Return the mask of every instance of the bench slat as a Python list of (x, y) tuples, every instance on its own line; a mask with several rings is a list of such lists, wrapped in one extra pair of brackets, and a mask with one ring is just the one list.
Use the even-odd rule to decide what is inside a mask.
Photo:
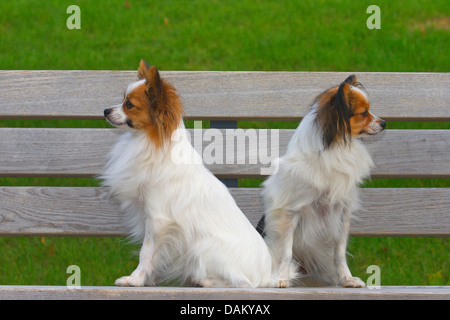
[[(122, 225), (117, 203), (109, 198), (105, 189), (90, 187), (0, 187), (0, 236), (125, 236), (125, 231)], [(359, 219), (352, 222), (351, 231), (352, 236), (450, 236), (450, 188), (393, 188), (361, 189), (361, 198), (364, 209), (355, 214)], [(252, 224), (256, 226), (263, 212), (261, 189), (255, 188), (232, 188), (230, 190), (237, 203)]]
[[(41, 128), (0, 128), (0, 176), (60, 176), (64, 177), (79, 176), (94, 176), (100, 173), (105, 163), (106, 156), (122, 131), (114, 129), (63, 129)], [(450, 178), (450, 130), (388, 130), (378, 136), (364, 139), (374, 159), (376, 166), (372, 178)], [(223, 178), (260, 178), (266, 175), (261, 169), (269, 167), (270, 163), (266, 157), (276, 157), (276, 151), (267, 150), (267, 144), (262, 144), (262, 148), (255, 149), (253, 153), (257, 155), (256, 164), (252, 164), (248, 158), (248, 151), (250, 138), (244, 139), (245, 146), (237, 148), (240, 138), (254, 136), (257, 140), (266, 135), (268, 142), (279, 133), (279, 156), (283, 155), (295, 130), (250, 130), (235, 131), (237, 138), (231, 137), (234, 142), (235, 150), (235, 157), (230, 159), (232, 164), (226, 164), (226, 147), (222, 147), (223, 153), (222, 164), (204, 159), (207, 166), (216, 176)], [(217, 132), (219, 137), (226, 143), (226, 133), (222, 130)], [(203, 151), (208, 145), (211, 152), (211, 141), (203, 141)], [(240, 156), (245, 152), (245, 161), (240, 165)], [(196, 136), (193, 130), (189, 130), (192, 138)], [(208, 156), (215, 153), (207, 152)]]
[[(92, 300), (114, 299), (127, 300), (241, 300), (312, 300), (371, 299), (403, 299), (448, 300), (450, 296), (449, 287), (441, 286), (383, 286), (379, 289), (357, 288), (321, 287), (316, 288), (300, 287), (279, 289), (271, 288), (204, 288), (182, 287), (112, 287), (104, 286), (100, 287), (86, 286), (73, 290), (63, 286), (0, 286), (0, 299), (37, 300), (71, 300), (75, 299)], [(216, 309), (215, 314), (220, 314)], [(221, 311), (225, 315), (223, 307)]]
[[(187, 117), (191, 119), (216, 120), (299, 120), (305, 113), (315, 97), (322, 91), (343, 81), (351, 72), (245, 72), (223, 71), (163, 71), (161, 75), (173, 83), (181, 95), (184, 103)], [(103, 119), (103, 109), (116, 104), (122, 100), (126, 86), (137, 79), (137, 71), (13, 71), (0, 71), (0, 95), (2, 99), (0, 118), (98, 119)], [(434, 121), (449, 121), (450, 81), (450, 73), (372, 73), (362, 72), (355, 74), (368, 91), (374, 113), (388, 120)]]

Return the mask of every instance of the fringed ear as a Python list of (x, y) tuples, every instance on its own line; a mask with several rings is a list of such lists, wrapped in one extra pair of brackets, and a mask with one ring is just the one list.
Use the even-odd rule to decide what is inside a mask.
[(138, 69), (138, 78), (139, 80), (146, 79), (149, 70), (149, 66), (147, 62), (146, 61), (142, 59), (140, 62), (140, 65)]
[(317, 113), (315, 121), (318, 126), (322, 129), (323, 134), (322, 139), (324, 150), (328, 149), (333, 141), (334, 141), (337, 134), (337, 122), (336, 113), (333, 105), (334, 101), (338, 88), (339, 87), (334, 87), (327, 90), (318, 96), (316, 98), (313, 104), (317, 104)]
[(150, 120), (152, 124), (148, 132), (149, 136), (158, 146), (162, 145), (165, 141), (169, 141), (174, 130), (179, 126), (183, 116), (183, 108), (175, 88), (170, 83), (163, 79), (161, 77), (158, 70), (155, 66), (151, 66), (146, 74), (146, 93)]
[(320, 106), (320, 108), (318, 111), (318, 119), (320, 124), (322, 128), (323, 134), (322, 140), (324, 148), (324, 151), (328, 149), (336, 138), (338, 134), (337, 115), (333, 105), (335, 97), (333, 97), (324, 104)]
[[(353, 115), (353, 113), (349, 102), (350, 86), (346, 81), (353, 76), (351, 76), (340, 85), (336, 94), (333, 105), (336, 113), (337, 125), (337, 132), (339, 136), (341, 136), (345, 143), (347, 141), (347, 134), (350, 139), (351, 137), (350, 119)], [(356, 77), (353, 78), (356, 80)]]
[(351, 75), (343, 82), (348, 84), (354, 86), (357, 84), (357, 79), (355, 75)]
[(151, 87), (154, 90), (157, 95), (161, 95), (161, 91), (162, 81), (159, 72), (155, 66), (153, 66), (149, 67), (148, 63), (144, 60), (143, 59), (140, 61), (140, 65), (138, 69), (138, 76), (139, 80), (145, 79), (146, 81), (148, 91)]
[(162, 81), (158, 70), (155, 66), (151, 66), (147, 74), (146, 81), (147, 79), (147, 88), (153, 88), (158, 96), (162, 95), (161, 94), (162, 85)]
[(316, 122), (321, 126), (323, 133), (323, 140), (324, 151), (328, 149), (335, 140), (342, 139), (345, 143), (351, 136), (350, 119), (352, 115), (352, 110), (349, 104), (350, 85), (344, 81), (340, 86), (331, 88), (320, 95), (316, 98), (315, 103), (317, 103), (317, 115)]
[(355, 75), (351, 75), (343, 82), (346, 83), (354, 87), (359, 87), (364, 88), (364, 87), (361, 83), (357, 81), (357, 79)]

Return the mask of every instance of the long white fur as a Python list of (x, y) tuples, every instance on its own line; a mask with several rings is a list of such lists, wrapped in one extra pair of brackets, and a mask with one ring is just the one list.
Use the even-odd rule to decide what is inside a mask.
[[(200, 157), (189, 143), (183, 121), (181, 121), (177, 133), (177, 142), (170, 141), (157, 149), (153, 143), (142, 130), (131, 129), (120, 137), (111, 152), (102, 177), (105, 185), (109, 187), (112, 194), (120, 201), (126, 224), (133, 239), (142, 242), (138, 268), (130, 275), (116, 280), (116, 285), (125, 286), (154, 285), (163, 281), (171, 281), (179, 284), (208, 286), (255, 287), (267, 287), (271, 285), (271, 257), (265, 242), (238, 207), (228, 190), (201, 162)], [(180, 164), (173, 161), (171, 153), (175, 145), (177, 150), (192, 155), (197, 158), (191, 163)], [(122, 105), (114, 106), (112, 112), (123, 116)]]
[[(360, 279), (352, 276), (348, 268), (345, 255), (351, 214), (358, 206), (358, 185), (369, 175), (373, 162), (367, 150), (360, 140), (354, 137), (346, 144), (341, 141), (334, 142), (325, 150), (322, 138), (324, 133), (316, 121), (317, 105), (313, 105), (298, 127), (288, 146), (286, 154), (279, 159), (279, 171), (265, 181), (263, 193), (265, 204), (265, 239), (273, 257), (273, 275), (279, 287), (285, 287), (294, 284), (318, 283), (322, 284), (360, 287), (365, 285)], [(301, 269), (308, 270), (307, 279), (299, 277), (291, 271), (296, 264), (300, 264)]]

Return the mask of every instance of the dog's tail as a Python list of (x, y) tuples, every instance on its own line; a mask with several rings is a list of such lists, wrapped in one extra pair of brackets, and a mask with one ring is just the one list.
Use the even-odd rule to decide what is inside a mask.
[(264, 214), (258, 223), (257, 227), (256, 228), (256, 229), (260, 235), (264, 238), (265, 236), (265, 217)]

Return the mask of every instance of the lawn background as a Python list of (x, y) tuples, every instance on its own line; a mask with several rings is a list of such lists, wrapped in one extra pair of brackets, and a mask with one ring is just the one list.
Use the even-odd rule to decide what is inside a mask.
[[(136, 70), (141, 57), (163, 70), (338, 71), (355, 72), (449, 72), (450, 26), (450, 7), (448, 0), (422, 1), (208, 1), (24, 1), (0, 1), (0, 69), (125, 70)], [(81, 285), (112, 285), (117, 277), (131, 273), (137, 265), (136, 245), (130, 245), (122, 238), (15, 238), (0, 237), (0, 284), (66, 285), (66, 268), (73, 263), (81, 267)], [(370, 265), (381, 266), (381, 285), (449, 285), (449, 241), (445, 238), (351, 238), (349, 246), (349, 265), (355, 275), (367, 280), (366, 268)], [(98, 186), (98, 181), (86, 178), (0, 178), (1, 185)], [(0, 127), (109, 127), (104, 121), (0, 120)], [(450, 187), (449, 179), (377, 179), (365, 183), (364, 187)], [(407, 128), (450, 129), (449, 122), (389, 122), (388, 128), (402, 129)], [(377, 4), (381, 10), (381, 30), (369, 30), (366, 26), (367, 6)], [(81, 30), (66, 29), (67, 6), (77, 4), (81, 10)], [(240, 121), (238, 127), (295, 128), (299, 123), (262, 122)], [(259, 187), (261, 179), (239, 180), (240, 187)]]

